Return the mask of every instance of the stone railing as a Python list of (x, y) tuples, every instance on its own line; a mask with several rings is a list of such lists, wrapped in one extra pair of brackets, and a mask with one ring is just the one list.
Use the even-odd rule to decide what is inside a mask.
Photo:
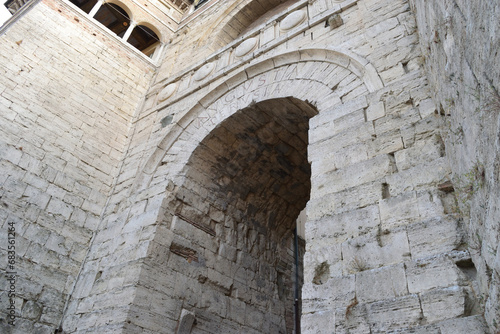
[(282, 44), (313, 26), (327, 21), (332, 28), (343, 23), (338, 14), (356, 4), (358, 0), (302, 0), (291, 6), (284, 11), (272, 17), (265, 23), (251, 30), (208, 57), (205, 61), (199, 62), (172, 76), (158, 81), (149, 92), (148, 99), (155, 96), (156, 111), (190, 94), (195, 90), (202, 88), (233, 70), (250, 62), (257, 57)]

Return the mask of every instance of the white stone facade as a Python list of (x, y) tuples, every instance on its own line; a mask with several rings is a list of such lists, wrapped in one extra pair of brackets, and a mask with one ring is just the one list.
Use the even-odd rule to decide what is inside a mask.
[[(166, 45), (160, 66), (130, 50), (64, 1), (43, 0), (21, 14), (0, 36), (4, 80), (0, 81), (1, 130), (1, 262), (7, 267), (8, 223), (16, 224), (16, 326), (8, 324), (7, 307), (2, 307), (2, 331), (16, 333), (62, 331), (66, 333), (298, 333), (295, 300), (299, 298), (300, 333), (495, 333), (500, 329), (498, 237), (498, 145), (499, 121), (497, 33), (499, 23), (492, 19), (500, 5), (464, 5), (460, 2), (388, 0), (209, 1), (179, 21)], [(461, 31), (460, 21), (475, 22), (480, 13), (489, 13), (480, 25), (490, 33), (483, 58), (478, 45), (467, 59), (466, 44), (483, 35), (485, 30)], [(305, 207), (305, 235), (294, 237), (295, 221)], [(466, 95), (469, 81), (477, 80), (479, 103)], [(479, 121), (461, 108), (481, 107)], [(0, 302), (8, 306), (7, 277)], [(465, 78), (458, 85), (440, 76)]]

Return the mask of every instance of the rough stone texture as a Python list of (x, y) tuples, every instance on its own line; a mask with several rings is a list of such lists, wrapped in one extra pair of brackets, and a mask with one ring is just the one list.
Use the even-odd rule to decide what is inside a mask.
[[(124, 52), (115, 42), (84, 21), (64, 4), (48, 1), (39, 3), (1, 37), (0, 123), (2, 129), (0, 133), (0, 193), (2, 289), (6, 288), (7, 250), (7, 230), (10, 223), (15, 223), (16, 235), (16, 260), (19, 326), (13, 328), (21, 333), (52, 332), (59, 326), (66, 299), (72, 288), (88, 249), (92, 234), (96, 230), (123, 156), (126, 152), (128, 128), (153, 73), (151, 65)], [(1, 331), (6, 333), (10, 330), (3, 321)], [(7, 305), (7, 295), (2, 295), (2, 305)], [(2, 319), (7, 308), (1, 307)]]
[(478, 275), (480, 301), (485, 308), (485, 317), (489, 327), (495, 333), (500, 330), (500, 313), (498, 287), (500, 267), (498, 251), (500, 236), (498, 227), (499, 203), (499, 147), (498, 135), (500, 131), (500, 74), (498, 65), (500, 60), (498, 50), (500, 43), (498, 36), (500, 25), (497, 19), (500, 9), (499, 3), (489, 1), (474, 3), (460, 0), (432, 1), (411, 0), (416, 15), (421, 47), (425, 62), (425, 67), (434, 90), (433, 98), (439, 112), (445, 116), (446, 122), (443, 134), (447, 154), (453, 174), (452, 181), (458, 200), (454, 210), (464, 217), (466, 237)]
[[(446, 1), (364, 0), (238, 1), (211, 1), (182, 20), (165, 53), (162, 65), (155, 69), (94, 29), (90, 21), (78, 25), (69, 11), (48, 0), (37, 5), (1, 36), (7, 43), (4, 59), (6, 80), (0, 94), (5, 109), (2, 122), (10, 126), (2, 135), (2, 197), (9, 210), (0, 212), (5, 236), (9, 220), (19, 225), (18, 256), (25, 269), (18, 282), (20, 293), (15, 305), (22, 313), (16, 331), (54, 330), (61, 322), (66, 333), (170, 333), (189, 330), (193, 333), (294, 333), (296, 297), (304, 333), (414, 333), (495, 332), (499, 291), (497, 240), (494, 218), (498, 209), (495, 140), (497, 119), (467, 125), (471, 117), (464, 111), (453, 113), (442, 103), (456, 86), (433, 74), (457, 68), (472, 78), (493, 63), (495, 55), (468, 68), (446, 63), (447, 52), (462, 54), (464, 40), (482, 34), (481, 29), (465, 32), (462, 20), (487, 10), (492, 16), (499, 6)], [(59, 50), (87, 51), (80, 62), (61, 61), (67, 66), (58, 67)], [(294, 223), (305, 206), (306, 214), (305, 233), (295, 246)], [(44, 21), (51, 21), (52, 45), (35, 38)], [(306, 15), (286, 31), (279, 29), (283, 19)], [(474, 141), (482, 123), (486, 128), (481, 148)], [(488, 159), (476, 164), (469, 154), (477, 151), (478, 158), (494, 152)], [(256, 41), (255, 49), (237, 57), (248, 42)], [(74, 88), (75, 99), (60, 93), (65, 87)], [(28, 85), (44, 78), (36, 94)], [(458, 106), (474, 104), (462, 94)], [(45, 51), (38, 61), (26, 57)], [(36, 71), (45, 71), (43, 76), (24, 77)], [(465, 144), (453, 139), (463, 131)], [(458, 56), (461, 65), (474, 63)], [(499, 38), (491, 37), (491, 51)], [(487, 77), (495, 88), (497, 77)], [(496, 20), (489, 28), (494, 37)], [(297, 250), (299, 267), (294, 267)], [(462, 183), (454, 180), (463, 173)]]

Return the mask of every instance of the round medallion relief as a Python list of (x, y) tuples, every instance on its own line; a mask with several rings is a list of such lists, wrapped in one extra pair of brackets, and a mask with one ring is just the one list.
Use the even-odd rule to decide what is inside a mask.
[(305, 11), (303, 10), (298, 10), (296, 11), (291, 13), (282, 20), (280, 24), (280, 29), (284, 31), (290, 30), (291, 29), (304, 22), (307, 16)]
[(258, 44), (258, 39), (257, 37), (253, 37), (246, 40), (239, 45), (235, 50), (235, 56), (237, 57), (241, 57), (246, 55), (255, 50)]
[(162, 102), (166, 100), (172, 96), (175, 92), (177, 87), (177, 84), (176, 83), (172, 83), (163, 88), (160, 92), (158, 96), (159, 103), (160, 102)]
[(194, 81), (198, 81), (202, 80), (212, 73), (215, 67), (215, 64), (213, 63), (207, 63), (197, 70), (193, 77)]

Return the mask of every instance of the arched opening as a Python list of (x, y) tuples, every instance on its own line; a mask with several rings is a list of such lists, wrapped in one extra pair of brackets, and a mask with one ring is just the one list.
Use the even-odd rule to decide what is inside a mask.
[(219, 34), (219, 41), (223, 47), (224, 46), (243, 34), (266, 21), (271, 17), (284, 10), (288, 7), (297, 2), (298, 0), (274, 0), (270, 1), (251, 1), (246, 6), (241, 9), (228, 21), (224, 25)]
[(88, 14), (96, 4), (97, 2), (97, 0), (71, 0), (71, 2), (86, 13)]
[(111, 3), (104, 3), (100, 8), (95, 15), (94, 18), (99, 22), (105, 26), (110, 30), (120, 37), (123, 37), (130, 24), (130, 18), (127, 12), (121, 7), (115, 4)]
[(148, 56), (151, 56), (154, 52), (156, 48), (160, 43), (158, 35), (150, 28), (144, 25), (137, 25), (133, 30), (128, 40), (129, 43), (136, 48), (141, 51)]
[[(237, 112), (216, 127), (196, 148), (184, 170), (184, 182), (176, 191), (175, 216), (172, 229), (176, 235), (170, 249), (169, 267), (176, 271), (195, 285), (181, 295), (183, 307), (196, 315), (198, 331), (226, 333), (256, 332), (269, 333), (292, 333), (296, 325), (296, 320), (295, 299), (301, 300), (299, 293), (302, 282), (300, 266), (305, 244), (294, 239), (297, 218), (309, 199), (310, 189), (310, 167), (307, 157), (309, 119), (316, 114), (315, 108), (303, 101), (293, 98), (280, 98), (257, 103)], [(195, 291), (203, 291), (202, 295), (196, 295)], [(300, 263), (297, 269), (296, 260)]]

